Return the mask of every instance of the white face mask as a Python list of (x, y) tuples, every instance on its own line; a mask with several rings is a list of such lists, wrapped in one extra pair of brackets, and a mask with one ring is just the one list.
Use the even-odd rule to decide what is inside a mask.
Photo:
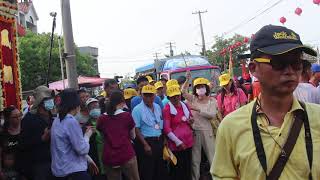
[(204, 96), (206, 93), (206, 88), (204, 87), (202, 88), (196, 89), (196, 92), (198, 96)]

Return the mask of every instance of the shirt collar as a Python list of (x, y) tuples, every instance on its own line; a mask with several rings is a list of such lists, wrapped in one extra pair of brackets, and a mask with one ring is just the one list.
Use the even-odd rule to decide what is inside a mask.
[[(291, 113), (297, 110), (304, 110), (301, 106), (298, 100), (294, 97), (293, 99), (293, 103), (291, 109), (287, 112), (290, 113)], [(261, 96), (259, 95), (256, 100), (257, 104), (256, 109), (257, 114), (264, 114), (263, 110), (261, 106)]]
[(122, 114), (120, 113), (126, 112), (121, 109), (117, 109), (114, 114), (115, 115)]

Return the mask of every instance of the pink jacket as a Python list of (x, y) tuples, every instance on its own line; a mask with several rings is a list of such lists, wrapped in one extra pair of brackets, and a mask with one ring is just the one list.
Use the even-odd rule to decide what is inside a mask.
[(240, 107), (240, 105), (247, 102), (247, 97), (241, 88), (237, 88), (237, 93), (230, 96), (225, 95), (223, 102), (222, 101), (221, 93), (217, 96), (217, 100), (218, 108), (220, 112), (224, 109), (223, 114), (222, 113), (223, 117), (224, 117), (230, 113), (234, 111)]
[[(183, 121), (182, 119), (184, 115), (182, 106), (178, 107), (174, 107), (177, 109), (177, 115), (174, 115), (170, 113), (170, 107), (167, 103), (163, 110), (164, 126), (164, 131), (165, 135), (167, 135), (171, 132), (184, 143), (187, 148), (188, 148), (192, 147), (193, 143), (193, 132), (190, 126), (187, 121)], [(168, 138), (168, 145), (171, 151), (178, 151), (178, 148), (177, 148), (175, 143)], [(190, 111), (189, 109), (190, 114), (190, 118), (192, 116)]]

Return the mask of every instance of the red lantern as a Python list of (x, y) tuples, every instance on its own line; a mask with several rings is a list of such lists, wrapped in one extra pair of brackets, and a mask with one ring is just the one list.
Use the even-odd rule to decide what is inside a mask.
[(280, 21), (283, 25), (286, 21), (286, 18), (285, 17), (281, 17), (280, 20)]
[(223, 50), (224, 55), (225, 53), (226, 55), (227, 50), (225, 47)]
[(300, 16), (302, 12), (302, 9), (298, 7), (297, 9), (296, 7), (295, 14), (296, 14)]
[(320, 4), (320, 0), (313, 0), (313, 3), (319, 5)]
[(248, 43), (249, 42), (249, 38), (248, 37), (244, 37), (243, 41), (244, 43)]
[(237, 42), (236, 44), (239, 48), (242, 44), (241, 42)]

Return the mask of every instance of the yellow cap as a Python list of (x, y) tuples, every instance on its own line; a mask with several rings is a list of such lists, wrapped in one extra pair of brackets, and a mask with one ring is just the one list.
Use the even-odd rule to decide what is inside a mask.
[(152, 77), (150, 76), (146, 76), (146, 78), (147, 78), (149, 83), (153, 82), (154, 81)]
[(173, 164), (176, 165), (177, 163), (177, 159), (176, 157), (172, 152), (166, 145), (163, 149), (163, 159), (167, 161), (169, 161)]
[(147, 85), (143, 86), (143, 87), (141, 91), (142, 94), (146, 93), (155, 94), (156, 92), (156, 90), (154, 86), (150, 85)]
[(167, 80), (166, 86), (168, 87), (174, 85), (179, 85), (178, 81), (176, 79), (172, 79), (168, 81)]
[(220, 76), (219, 77), (220, 86), (224, 86), (228, 84), (229, 83), (231, 79), (230, 74), (226, 73), (224, 74), (223, 74)]
[(101, 96), (106, 97), (107, 94), (106, 91), (102, 91), (100, 94)]
[(168, 87), (166, 92), (168, 97), (172, 97), (177, 95), (181, 95), (180, 86), (178, 85), (173, 85)]
[(132, 88), (128, 88), (124, 90), (124, 96), (125, 100), (129, 99), (135, 96), (138, 96), (138, 94), (136, 90)]
[(154, 84), (154, 85), (156, 89), (164, 87), (162, 82), (160, 81), (159, 81)]
[(202, 78), (198, 78), (194, 80), (193, 86), (202, 85), (208, 85), (210, 83), (208, 79)]

